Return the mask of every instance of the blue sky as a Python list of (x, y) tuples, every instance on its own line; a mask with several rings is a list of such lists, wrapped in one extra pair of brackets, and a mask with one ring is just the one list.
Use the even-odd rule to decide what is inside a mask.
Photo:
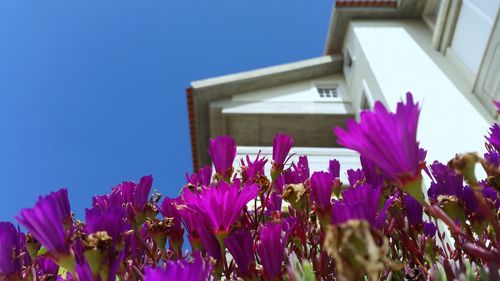
[(125, 180), (137, 180), (144, 174), (154, 175), (154, 187), (164, 194), (174, 197), (185, 182), (185, 173), (192, 169), (185, 93), (190, 81), (314, 57), (322, 54), (331, 9), (332, 1), (302, 1), (272, 0), (235, 1), (147, 0), (136, 1), (114, 0), (56, 1), (1, 0), (0, 8), (0, 221), (13, 219), (20, 209), (34, 205), (38, 196), (63, 187), (68, 187), (72, 208), (80, 218), (85, 208), (90, 205), (92, 195), (107, 193), (112, 186)]

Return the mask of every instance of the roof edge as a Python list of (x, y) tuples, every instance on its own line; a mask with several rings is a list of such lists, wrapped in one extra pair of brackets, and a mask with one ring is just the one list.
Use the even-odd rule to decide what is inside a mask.
[(188, 110), (188, 117), (190, 134), (191, 148), (192, 157), (193, 171), (194, 172), (197, 170), (198, 164), (197, 138), (196, 134), (194, 106), (193, 91), (194, 90), (190, 87), (186, 89), (186, 98)]
[(337, 0), (335, 4), (335, 7), (393, 7), (397, 7), (398, 1), (396, 0)]
[(225, 84), (240, 82), (266, 76), (279, 74), (314, 66), (326, 64), (342, 60), (342, 56), (321, 56), (315, 58), (309, 59), (262, 68), (226, 75), (205, 79), (191, 82), (191, 88), (195, 90), (201, 90), (205, 88), (208, 88)]

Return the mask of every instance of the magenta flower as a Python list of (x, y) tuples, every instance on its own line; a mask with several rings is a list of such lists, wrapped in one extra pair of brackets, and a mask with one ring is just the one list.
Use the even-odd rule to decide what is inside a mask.
[(125, 222), (126, 217), (126, 213), (122, 208), (118, 207), (112, 207), (105, 210), (95, 209), (86, 209), (86, 224), (85, 229), (87, 234), (91, 234), (95, 233), (99, 231), (105, 231), (113, 239), (113, 243), (115, 246), (122, 240), (121, 237), (126, 230), (130, 229), (130, 225)]
[(40, 242), (48, 251), (53, 253), (56, 255), (70, 255), (69, 247), (67, 242), (66, 233), (64, 225), (71, 220), (71, 216), (67, 190), (65, 188), (44, 197), (40, 197), (34, 207), (30, 209), (23, 209), (15, 219), (28, 230), (34, 238)]
[(423, 206), (416, 200), (411, 196), (407, 194), (404, 195), (404, 200), (405, 204), (407, 217), (409, 225), (412, 226), (419, 227), (422, 225), (423, 221), (422, 217), (423, 215)]
[(210, 230), (208, 225), (205, 223), (198, 221), (197, 229), (198, 231), (201, 243), (206, 252), (208, 257), (211, 257), (217, 260), (222, 260), (222, 255), (221, 246), (219, 241), (215, 234)]
[(211, 181), (212, 171), (212, 166), (211, 168), (210, 164), (199, 169), (198, 173), (194, 173), (190, 175), (186, 174), (186, 178), (188, 183), (195, 186), (205, 186), (209, 185)]
[(233, 257), (238, 267), (238, 271), (244, 276), (250, 276), (251, 272), (250, 266), (254, 261), (253, 240), (251, 234), (248, 230), (238, 230), (229, 236), (225, 241), (227, 248)]
[(479, 183), (482, 187), (483, 188), (482, 192), (484, 197), (487, 199), (491, 200), (491, 201), (497, 209), (500, 209), (500, 199), (496, 190), (490, 186), (489, 187), (486, 181), (480, 181)]
[(486, 145), (487, 153), (484, 154), (484, 158), (491, 164), (492, 164), (496, 167), (500, 167), (500, 126), (496, 122), (490, 129), (490, 131), (489, 136), (486, 136), (486, 140), (489, 142)]
[(141, 212), (143, 211), (145, 206), (147, 203), (152, 184), (152, 176), (145, 176), (140, 179), (138, 185), (133, 182), (124, 182), (112, 188), (112, 190), (109, 194), (97, 196), (93, 197), (93, 207), (98, 208), (105, 209), (113, 206), (124, 207), (127, 209), (132, 209)]
[(358, 152), (364, 157), (372, 162), (388, 177), (403, 183), (410, 181), (420, 176), (419, 145), (416, 139), (419, 114), (420, 111), (418, 103), (414, 103), (411, 93), (406, 93), (407, 103), (402, 102), (398, 103), (396, 113), (392, 113), (387, 110), (381, 102), (375, 103), (374, 112), (365, 111), (361, 113), (361, 120), (359, 124), (352, 120), (347, 121), (347, 131), (337, 126), (333, 131), (337, 135), (339, 144)]
[(325, 172), (315, 172), (312, 176), (310, 182), (311, 189), (310, 196), (311, 202), (315, 202), (317, 207), (322, 211), (329, 211), (332, 205), (331, 200), (332, 193), (334, 181), (334, 177), (331, 173)]
[(500, 113), (500, 101), (493, 101), (493, 102), (497, 109), (497, 113)]
[(430, 165), (430, 174), (432, 182), (428, 191), (428, 196), (430, 200), (434, 202), (438, 202), (438, 198), (440, 195), (453, 196), (457, 198), (462, 198), (463, 194), (464, 185), (463, 184), (463, 177), (457, 174), (447, 166), (436, 161)]
[[(205, 214), (201, 214), (196, 210), (186, 205), (178, 205), (177, 210), (187, 231), (188, 238), (194, 251), (199, 251), (203, 249), (207, 252), (208, 256), (212, 257), (218, 261), (222, 258), (220, 245), (210, 226), (209, 221)], [(195, 195), (188, 190), (183, 194), (188, 197)]]
[(182, 222), (184, 226), (187, 231), (187, 235), (189, 240), (193, 247), (193, 248), (200, 243), (200, 236), (198, 230), (198, 221), (199, 217), (197, 212), (191, 209), (190, 209), (185, 205), (180, 205), (177, 207), (179, 215), (181, 216)]
[(329, 165), (328, 169), (331, 174), (332, 174), (333, 178), (339, 178), (340, 174), (340, 164), (338, 160), (334, 159), (329, 161)]
[(284, 134), (276, 134), (273, 141), (273, 155), (272, 159), (274, 163), (278, 164), (281, 168), (284, 165), (287, 159), (288, 154), (294, 143), (293, 139), (289, 136)]
[(437, 231), (437, 227), (433, 224), (435, 223), (429, 222), (424, 222), (423, 224), (424, 234), (425, 236), (433, 238), (436, 233)]
[(500, 151), (500, 125), (496, 123), (490, 127), (490, 131), (489, 136), (487, 136), (485, 137), (488, 142), (498, 151)]
[(500, 151), (499, 153), (496, 149), (489, 145), (486, 145), (487, 154), (486, 152), (484, 155), (484, 157), (487, 162), (491, 164), (496, 168), (500, 166)]
[[(218, 241), (206, 216), (191, 208), (185, 205), (178, 205), (178, 211), (181, 216), (184, 225), (187, 231), (188, 238), (190, 242), (193, 249), (197, 251), (204, 249), (207, 253), (208, 256), (212, 257), (217, 260), (220, 260), (222, 258), (221, 253), (221, 249)], [(222, 236), (226, 234), (221, 233)]]
[(284, 190), (286, 183), (286, 179), (284, 175), (281, 175), (275, 179), (273, 183), (274, 187), (274, 189), (278, 194), (282, 194)]
[(275, 192), (277, 191), (272, 191), (269, 197), (269, 200), (267, 200), (266, 205), (266, 210), (265, 214), (269, 216), (273, 213), (271, 212), (280, 212), (282, 207), (282, 197), (281, 193)]
[(19, 257), (21, 252), (21, 248), (19, 236), (19, 233), (11, 222), (0, 222), (0, 279), (6, 278), (10, 275), (19, 275), (21, 271), (21, 261)]
[(259, 188), (257, 184), (245, 184), (240, 192), (240, 180), (235, 180), (233, 184), (229, 184), (225, 182), (219, 182), (218, 187), (213, 187), (202, 190), (200, 194), (195, 193), (189, 190), (185, 190), (183, 198), (187, 207), (195, 211), (199, 216), (207, 219), (210, 227), (214, 234), (227, 234), (240, 215), (243, 208), (249, 201), (256, 198)]
[(143, 176), (140, 180), (138, 184), (136, 184), (129, 182), (123, 184), (117, 188), (121, 194), (123, 199), (123, 203), (131, 205), (135, 211), (142, 212), (144, 208), (148, 201), (149, 195), (152, 185), (153, 180), (152, 176)]
[(386, 213), (388, 208), (396, 196), (388, 200), (379, 212), (379, 203), (382, 187), (380, 186), (374, 190), (370, 184), (364, 184), (353, 188), (349, 188), (342, 193), (343, 197), (342, 200), (336, 201), (333, 202), (332, 215), (332, 224), (343, 224), (350, 220), (364, 220), (370, 223), (374, 228), (382, 228), (386, 217)]
[(282, 272), (282, 264), (284, 256), (284, 248), (286, 242), (282, 235), (283, 229), (282, 224), (278, 223), (268, 222), (265, 226), (259, 229), (259, 235), (260, 239), (259, 243), (257, 247), (257, 252), (261, 261), (264, 270), (264, 274), (267, 280), (280, 280)]
[(483, 215), (480, 209), (479, 204), (473, 190), (469, 186), (465, 186), (463, 190), (461, 199), (463, 200), (465, 207), (465, 214), (475, 222), (479, 222), (483, 219)]
[(127, 211), (128, 218), (134, 225), (138, 226), (143, 222), (150, 191), (152, 186), (153, 176), (143, 176), (137, 184), (133, 182), (124, 182), (112, 188), (112, 191), (108, 194), (93, 197), (93, 208), (104, 210), (113, 207), (120, 207)]
[(211, 168), (210, 164), (199, 169), (198, 174), (198, 180), (199, 184), (203, 186), (207, 186), (210, 184), (212, 175), (212, 166)]
[(161, 204), (160, 211), (164, 217), (172, 218), (172, 225), (169, 229), (169, 241), (171, 249), (179, 249), (179, 251), (182, 246), (183, 242), (184, 229), (182, 228), (182, 224), (181, 217), (177, 209), (177, 205), (180, 203), (180, 198), (173, 199), (166, 197)]
[(300, 181), (303, 182), (310, 178), (310, 172), (308, 160), (307, 156), (300, 156), (298, 161), (297, 164), (293, 163), (292, 166), (296, 173)]
[(348, 169), (347, 172), (348, 180), (351, 187), (355, 187), (363, 184), (365, 180), (365, 176), (363, 171), (360, 169), (352, 170), (354, 169)]
[(242, 158), (241, 161), (241, 173), (242, 181), (245, 182), (249, 180), (251, 181), (255, 179), (256, 177), (265, 175), (264, 167), (267, 162), (267, 159), (263, 158), (259, 159), (260, 155), (260, 150), (253, 162), (252, 162), (247, 154), (246, 159), (246, 163)]
[(360, 156), (360, 160), (362, 167), (363, 172), (366, 182), (370, 184), (374, 187), (376, 187), (380, 185), (382, 185), (385, 180), (385, 178), (380, 172), (378, 168), (369, 160), (362, 156)]
[(78, 276), (78, 280), (81, 281), (98, 281), (102, 279), (100, 278), (96, 278), (94, 277), (90, 267), (87, 262), (82, 264), (76, 264), (76, 275)]
[(297, 164), (293, 163), (291, 167), (286, 170), (284, 174), (285, 176), (285, 182), (288, 184), (292, 183), (293, 184), (302, 183), (309, 179), (310, 175), (308, 160), (307, 156), (300, 156)]
[(43, 256), (39, 256), (36, 258), (39, 266), (38, 271), (37, 270), (38, 275), (49, 275), (47, 274), (53, 275), (57, 275), (57, 274), (59, 270), (59, 266), (50, 259)]
[(232, 175), (233, 169), (233, 163), (236, 156), (237, 145), (235, 141), (232, 137), (226, 136), (220, 136), (210, 140), (208, 153), (212, 159), (216, 172), (225, 179), (227, 179)]
[(172, 280), (195, 281), (207, 281), (212, 269), (207, 262), (206, 264), (199, 255), (195, 255), (192, 261), (183, 260), (171, 261), (166, 262), (166, 268), (156, 267), (158, 268), (146, 267), (145, 271), (144, 281), (157, 281)]

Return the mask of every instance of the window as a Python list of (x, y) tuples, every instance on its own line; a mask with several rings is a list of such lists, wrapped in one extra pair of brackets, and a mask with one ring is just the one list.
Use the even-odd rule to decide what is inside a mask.
[(371, 110), (373, 107), (374, 102), (366, 80), (363, 80), (362, 83), (362, 88), (359, 106), (359, 113), (366, 110)]
[(473, 77), (478, 73), (480, 65), (494, 25), (498, 9), (500, 6), (500, 0), (490, 0), (486, 1), (470, 0), (464, 0), (462, 4), (456, 25), (454, 35), (451, 44), (451, 49), (455, 55), (465, 66)]
[(368, 100), (365, 90), (363, 90), (360, 103), (360, 111), (369, 110), (371, 110), (371, 106)]
[(314, 102), (342, 102), (342, 90), (338, 81), (334, 80), (321, 80), (319, 81), (311, 81), (310, 91), (309, 92), (311, 96), (311, 100)]
[(348, 83), (350, 81), (349, 79), (351, 75), (354, 59), (349, 49), (346, 48), (344, 55), (344, 74), (347, 79)]
[(318, 86), (316, 87), (319, 97), (323, 99), (331, 99), (331, 98), (335, 99), (339, 97), (338, 90), (336, 85), (332, 86)]
[(486, 48), (486, 50), (482, 64), (479, 69), (477, 80), (473, 91), (479, 98), (482, 103), (493, 116), (497, 117), (496, 107), (491, 100), (500, 100), (500, 75), (498, 75), (500, 72), (500, 21), (497, 20), (493, 28), (492, 35)]

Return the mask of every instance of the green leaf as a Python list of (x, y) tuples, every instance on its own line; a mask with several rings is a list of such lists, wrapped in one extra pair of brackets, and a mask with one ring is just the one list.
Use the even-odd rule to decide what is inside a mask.
[(49, 252), (48, 251), (45, 247), (42, 246), (39, 250), (37, 254), (37, 256), (40, 256), (45, 254)]
[(316, 280), (314, 272), (312, 267), (310, 263), (308, 262), (304, 262), (302, 263), (303, 275), (303, 279), (301, 280), (308, 281), (314, 281)]
[(466, 260), (465, 259), (466, 273), (467, 280), (471, 281), (475, 281), (474, 274), (470, 261)]
[(447, 278), (446, 273), (443, 266), (439, 263), (436, 264), (439, 272), (439, 276), (438, 276), (440, 281), (447, 281)]
[(481, 267), (480, 272), (480, 278), (481, 276), (480, 280), (483, 281), (490, 281), (490, 279), (488, 273), (484, 270), (485, 269)]
[(60, 276), (64, 279), (66, 279), (67, 275), (67, 270), (62, 267), (59, 267), (58, 274), (58, 276)]

